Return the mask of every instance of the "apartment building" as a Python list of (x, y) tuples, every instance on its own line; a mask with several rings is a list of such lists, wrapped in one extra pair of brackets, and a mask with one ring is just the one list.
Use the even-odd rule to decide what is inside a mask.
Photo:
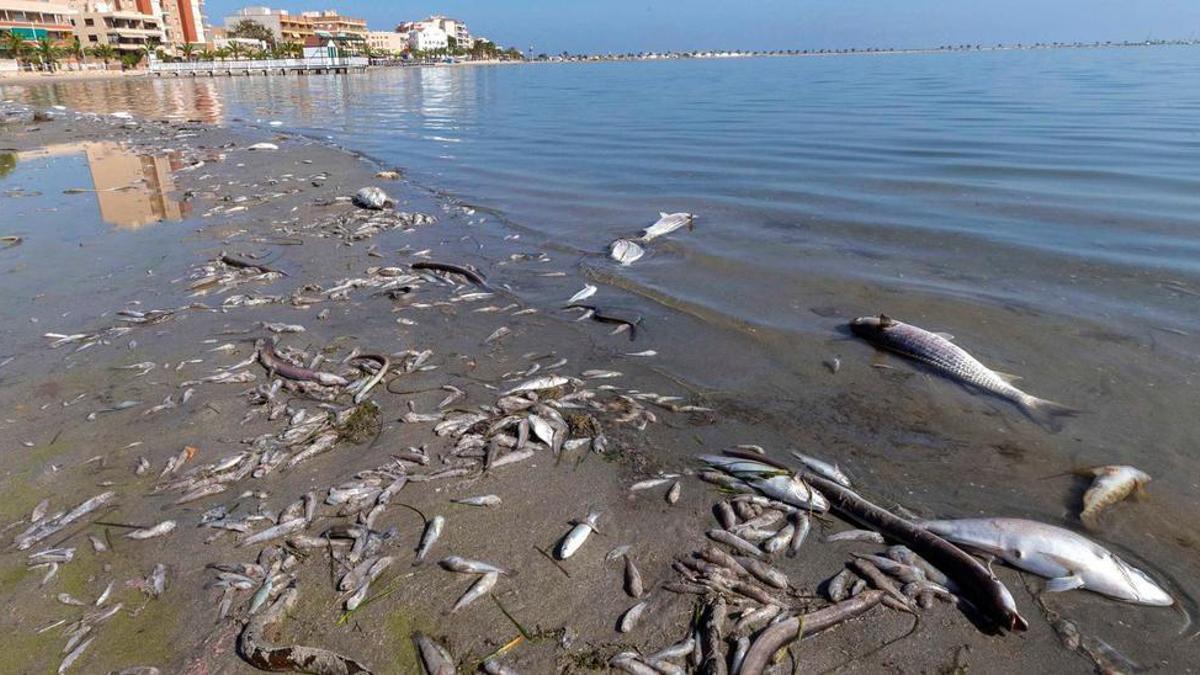
[(74, 27), (71, 21), (77, 14), (76, 10), (64, 3), (60, 4), (37, 0), (0, 0), (0, 38), (9, 32), (19, 35), (32, 42), (48, 39), (52, 42), (67, 42), (73, 38)]
[(409, 48), (409, 43), (407, 34), (400, 33), (392, 31), (369, 31), (367, 38), (367, 43), (373, 51), (380, 52), (388, 52), (392, 53), (403, 52)]
[(331, 39), (336, 40), (365, 41), (368, 35), (367, 24), (364, 19), (343, 16), (332, 10), (304, 12), (292, 14), (285, 10), (277, 9), (261, 6), (252, 6), (243, 8), (224, 18), (224, 26), (228, 31), (244, 20), (251, 20), (264, 26), (274, 35), (276, 42), (305, 44), (312, 46)]
[(161, 15), (140, 12), (135, 2), (108, 1), (72, 0), (78, 15), (73, 17), (75, 32), (84, 47), (92, 47), (102, 44), (107, 44), (124, 51), (147, 49), (153, 45), (168, 45)]

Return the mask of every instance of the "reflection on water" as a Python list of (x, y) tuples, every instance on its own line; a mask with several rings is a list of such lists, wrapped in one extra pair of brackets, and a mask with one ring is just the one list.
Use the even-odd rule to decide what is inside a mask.
[(191, 204), (174, 199), (171, 195), (175, 188), (172, 172), (180, 168), (180, 163), (175, 153), (154, 154), (137, 154), (119, 144), (111, 142), (81, 142), (55, 145), (35, 150), (13, 153), (13, 162), (81, 154), (86, 158), (92, 182), (91, 190), (96, 196), (101, 218), (105, 222), (123, 229), (135, 230), (150, 224), (165, 221), (180, 221), (190, 213)]
[(18, 98), (33, 105), (46, 107), (58, 105), (81, 111), (104, 113), (119, 111), (128, 111), (144, 117), (166, 118), (180, 120), (195, 120), (215, 124), (224, 121), (225, 110), (222, 95), (215, 80), (205, 79), (171, 80), (138, 78), (119, 78), (111, 80), (80, 82), (62, 82), (32, 85), (14, 85), (0, 87), (3, 98)]

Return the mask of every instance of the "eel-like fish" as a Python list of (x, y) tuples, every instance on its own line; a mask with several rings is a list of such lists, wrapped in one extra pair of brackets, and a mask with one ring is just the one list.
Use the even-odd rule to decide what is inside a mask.
[(411, 264), (410, 268), (414, 270), (429, 270), (455, 274), (462, 276), (472, 283), (484, 290), (490, 291), (491, 289), (483, 274), (471, 268), (454, 264), (430, 261), (419, 261)]

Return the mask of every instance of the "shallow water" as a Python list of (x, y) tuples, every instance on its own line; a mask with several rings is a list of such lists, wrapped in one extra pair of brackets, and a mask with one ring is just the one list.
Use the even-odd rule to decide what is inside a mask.
[[(117, 110), (238, 125), (276, 120), (404, 168), (415, 181), (486, 209), (488, 220), (519, 232), (528, 249), (547, 248), (558, 262), (578, 261), (581, 275), (602, 283), (598, 303), (629, 308), (647, 316), (637, 349), (658, 349), (662, 369), (714, 395), (724, 412), (763, 431), (755, 441), (774, 448), (789, 443), (837, 458), (873, 490), (924, 514), (1024, 516), (1073, 525), (1084, 482), (1062, 474), (1082, 466), (1131, 462), (1154, 476), (1149, 500), (1117, 507), (1096, 537), (1146, 566), (1187, 597), (1200, 593), (1200, 528), (1186, 516), (1199, 507), (1195, 418), (1200, 292), (1200, 169), (1199, 94), (1191, 47), (510, 67), (398, 69), (345, 77), (113, 81), (4, 88), (3, 97), (101, 111)], [(969, 393), (892, 359), (877, 363), (871, 349), (838, 332), (849, 317), (880, 312), (955, 336), (958, 343), (992, 366), (1025, 376), (1024, 389), (1084, 411), (1057, 434), (1035, 426), (1006, 404)], [(696, 225), (652, 244), (642, 262), (618, 269), (603, 257), (607, 242), (651, 224), (659, 210), (696, 212)], [(1172, 614), (1119, 606), (1086, 593), (1060, 600), (1099, 625), (1121, 617), (1169, 635), (1179, 624)], [(552, 303), (570, 297), (581, 280), (507, 279), (530, 301)], [(1119, 646), (1147, 662), (1156, 651), (1125, 636)]]

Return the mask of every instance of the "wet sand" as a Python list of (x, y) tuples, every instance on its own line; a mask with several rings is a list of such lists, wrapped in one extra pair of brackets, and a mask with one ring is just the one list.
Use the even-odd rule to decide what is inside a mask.
[[(76, 292), (45, 297), (35, 285), (38, 260), (21, 257), (40, 237), (38, 223), (62, 218), (90, 195), (45, 193), (21, 197), (23, 245), (0, 251), (7, 287), (19, 290), (6, 304), (0, 390), (3, 450), (0, 526), (9, 538), (24, 530), (34, 505), (49, 497), (51, 514), (110, 489), (116, 503), (41, 543), (75, 548), (75, 557), (42, 587), (43, 569), (27, 570), (28, 551), (6, 550), (0, 558), (0, 589), (8, 600), (0, 624), (11, 638), (0, 663), (3, 672), (42, 672), (59, 667), (65, 628), (40, 629), (90, 610), (59, 602), (61, 592), (91, 604), (111, 581), (122, 610), (101, 625), (71, 672), (105, 672), (142, 664), (170, 672), (255, 672), (234, 649), (256, 589), (239, 591), (226, 620), (218, 619), (219, 592), (210, 563), (252, 563), (266, 546), (238, 547), (236, 534), (198, 526), (203, 512), (222, 504), (237, 513), (278, 514), (310, 490), (323, 502), (329, 489), (411, 447), (425, 447), (432, 461), (409, 471), (416, 476), (457, 464), (453, 438), (434, 434), (432, 423), (401, 422), (406, 412), (433, 412), (451, 384), (467, 394), (452, 410), (492, 404), (534, 364), (568, 360), (556, 373), (577, 377), (592, 369), (621, 371), (621, 377), (582, 380), (599, 400), (652, 392), (713, 410), (682, 413), (645, 403), (654, 420), (616, 421), (625, 410), (594, 412), (608, 440), (608, 451), (536, 452), (532, 459), (460, 477), (407, 484), (371, 526), (396, 532), (382, 547), (395, 561), (371, 587), (372, 600), (339, 623), (344, 611), (330, 557), (318, 550), (297, 551), (288, 566), (301, 600), (272, 639), (336, 650), (379, 672), (419, 673), (411, 641), (414, 630), (438, 637), (465, 673), (520, 634), (501, 606), (532, 636), (500, 659), (522, 673), (603, 671), (610, 656), (627, 648), (649, 653), (687, 637), (697, 599), (660, 588), (680, 577), (670, 563), (708, 544), (703, 532), (716, 526), (711, 507), (728, 496), (696, 478), (694, 456), (743, 443), (761, 444), (782, 460), (791, 445), (850, 464), (861, 491), (887, 507), (898, 503), (928, 515), (971, 502), (971, 492), (998, 487), (1008, 462), (1036, 452), (1038, 432), (1022, 429), (963, 484), (934, 492), (920, 483), (919, 461), (879, 469), (842, 448), (883, 438), (901, 439), (930, 463), (967, 435), (915, 398), (881, 411), (873, 405), (870, 366), (851, 368), (827, 385), (848, 424), (841, 430), (811, 423), (803, 401), (781, 401), (773, 411), (668, 376), (649, 358), (627, 353), (678, 348), (669, 338), (630, 340), (553, 305), (529, 305), (520, 298), (558, 293), (565, 301), (582, 283), (571, 257), (529, 246), (494, 220), (406, 183), (375, 178), (381, 167), (296, 135), (66, 114), (56, 120), (7, 124), (2, 145), (22, 151), (80, 140), (109, 141), (153, 155), (171, 148), (178, 162), (172, 194), (191, 205), (186, 221), (151, 226), (173, 244), (155, 256), (121, 256), (101, 234), (86, 244), (104, 253), (91, 263), (108, 275), (96, 284), (82, 262)], [(221, 494), (178, 506), (179, 492), (155, 487), (248, 447), (249, 440), (284, 429), (288, 418), (271, 420), (246, 394), (271, 380), (258, 362), (238, 371), (256, 375), (251, 383), (181, 385), (253, 356), (265, 322), (304, 325), (305, 333), (279, 335), (280, 344), (326, 355), (329, 370), (353, 351), (394, 355), (431, 350), (430, 369), (392, 376), (372, 392), (382, 426), (291, 468), (237, 481)], [(819, 672), (1090, 671), (1096, 666), (1082, 651), (1065, 648), (1034, 599), (1042, 581), (997, 567), (1032, 626), (1022, 635), (986, 635), (954, 607), (939, 603), (915, 616), (883, 608), (795, 646), (798, 667)], [(1078, 592), (1045, 598), (1045, 603), (1145, 667), (1185, 673), (1195, 644), (1173, 640), (1181, 619), (1169, 610), (1137, 608)], [(474, 287), (423, 280), (396, 300), (359, 287), (338, 300), (321, 294), (350, 278), (378, 279), (368, 270), (427, 258), (486, 270), (494, 296), (463, 301)], [(790, 580), (789, 602), (804, 608), (854, 552), (878, 552), (882, 545), (822, 542), (823, 535), (849, 526), (834, 516), (819, 518), (798, 557), (772, 561)], [(196, 297), (187, 292), (191, 272), (224, 252), (257, 260), (288, 275)], [(437, 222), (390, 229), (354, 242), (346, 239), (368, 217), (347, 198), (364, 185), (379, 185), (397, 200), (396, 211), (433, 215)], [(493, 594), (452, 615), (447, 611), (475, 578), (442, 570), (433, 562), (453, 553), (517, 571), (500, 579)], [(643, 623), (626, 635), (614, 629), (621, 614), (637, 601), (622, 593), (622, 565), (604, 554), (626, 543), (646, 582), (652, 605)], [(603, 509), (599, 532), (561, 566), (543, 556), (591, 508)], [(199, 302), (162, 322), (112, 333), (120, 309), (181, 308)], [(423, 566), (411, 565), (423, 526), (419, 514), (445, 516), (447, 528)], [(668, 505), (664, 487), (631, 494), (629, 485), (662, 472), (681, 473), (681, 500)], [(148, 526), (169, 518), (179, 522), (172, 534), (143, 542), (123, 539), (130, 526)], [(101, 335), (104, 340), (80, 352), (79, 341), (51, 349), (46, 333)], [(322, 504), (307, 534), (355, 521)], [(236, 294), (276, 295), (284, 301), (211, 311)], [(161, 562), (167, 569), (166, 591), (152, 598), (138, 584)], [(454, 505), (450, 499), (496, 494), (504, 501), (495, 509)], [(321, 402), (282, 392), (291, 408), (318, 411)], [(176, 473), (158, 476), (187, 447), (196, 449)], [(880, 376), (887, 381), (922, 377), (899, 367)], [(86, 417), (126, 400), (141, 401), (129, 409)], [(87, 534), (112, 543), (109, 552), (93, 552)], [(144, 375), (123, 368), (142, 361), (158, 364)], [(145, 415), (169, 395), (176, 407)], [(247, 151), (260, 142), (276, 143), (278, 150)], [(501, 326), (512, 333), (486, 343)], [(961, 407), (986, 407), (964, 396)], [(150, 470), (135, 473), (142, 456)]]

